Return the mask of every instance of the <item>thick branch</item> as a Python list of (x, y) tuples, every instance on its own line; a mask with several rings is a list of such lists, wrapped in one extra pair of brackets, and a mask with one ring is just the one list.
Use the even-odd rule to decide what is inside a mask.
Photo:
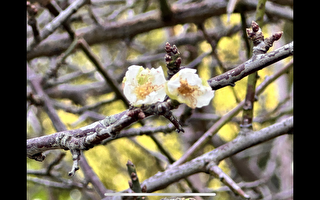
[[(212, 125), (195, 143), (186, 151), (182, 157), (181, 157), (169, 167), (177, 166), (183, 163), (194, 153), (199, 149), (204, 146), (209, 139), (220, 130), (221, 127), (229, 121), (240, 112), (246, 101), (242, 101), (233, 109), (223, 116)], [(271, 76), (267, 79), (266, 79), (257, 87), (255, 92), (257, 96), (261, 94), (266, 88), (268, 85), (278, 78), (283, 74), (289, 69), (291, 65), (286, 65), (286, 66)]]
[(272, 125), (258, 131), (252, 132), (249, 134), (240, 135), (233, 140), (219, 147), (214, 150), (196, 158), (182, 165), (173, 167), (163, 172), (159, 172), (153, 176), (143, 182), (147, 187), (147, 192), (152, 192), (161, 189), (165, 188), (169, 185), (181, 179), (193, 174), (201, 172), (208, 172), (208, 167), (213, 166), (208, 164), (212, 162), (216, 164), (228, 157), (229, 157), (252, 146), (262, 143), (276, 137), (293, 131), (293, 117), (289, 117), (283, 121)]
[(244, 63), (231, 70), (228, 71), (218, 76), (212, 78), (208, 80), (209, 85), (210, 85), (213, 90), (216, 90), (229, 85), (233, 86), (235, 82), (240, 80), (248, 75), (274, 63), (291, 55), (293, 55), (293, 42), (290, 43), (279, 48), (271, 52), (264, 54), (256, 55)]
[[(177, 24), (190, 23), (195, 23), (197, 24), (202, 22), (209, 17), (218, 16), (226, 13), (227, 1), (215, 0), (209, 0), (198, 3), (194, 3), (186, 5), (177, 4), (172, 6), (173, 16), (174, 20), (166, 22), (162, 21), (159, 11), (152, 11), (138, 15), (130, 19), (119, 22), (111, 23), (107, 24), (102, 27), (98, 26), (83, 29), (76, 31), (76, 35), (83, 34), (83, 37), (89, 45), (95, 44), (107, 41), (113, 41), (116, 39), (120, 39), (131, 38), (138, 34), (167, 26), (172, 26)], [(57, 35), (54, 40), (49, 40), (44, 42), (31, 51), (27, 53), (27, 59), (29, 60), (33, 58), (45, 55), (50, 56), (59, 54), (66, 50), (70, 45), (71, 42), (68, 35)], [(281, 12), (281, 8), (274, 9), (274, 5), (266, 4), (266, 13), (270, 13), (282, 17), (285, 12)], [(248, 10), (255, 10), (258, 2), (244, 1), (242, 3), (246, 5)], [(288, 12), (292, 14), (292, 11)]]
[[(27, 140), (27, 157), (41, 161), (44, 159), (41, 153), (47, 150), (54, 149), (86, 150), (93, 147), (94, 145), (98, 144), (105, 139), (116, 136), (122, 129), (139, 120), (152, 115), (165, 115), (171, 110), (176, 108), (178, 105), (170, 100), (166, 102), (161, 102), (151, 105), (140, 108), (136, 108), (132, 110), (127, 110), (121, 113), (109, 116), (102, 120), (76, 130), (64, 131), (49, 135), (35, 138)], [(293, 41), (291, 43), (267, 54), (259, 55), (255, 56), (243, 64), (235, 68), (207, 81), (213, 89), (218, 89), (226, 86), (236, 81), (241, 79), (253, 71), (258, 70), (275, 62), (288, 56), (293, 54)]]

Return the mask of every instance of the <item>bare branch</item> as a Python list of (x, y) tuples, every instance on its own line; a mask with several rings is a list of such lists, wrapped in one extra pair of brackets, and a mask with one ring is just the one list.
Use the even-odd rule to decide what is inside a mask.
[[(198, 139), (184, 154), (180, 159), (170, 166), (170, 167), (177, 166), (183, 163), (194, 153), (202, 146), (216, 133), (217, 133), (220, 128), (233, 117), (237, 115), (241, 110), (244, 105), (245, 101), (242, 101), (233, 109), (223, 116), (216, 122)], [(260, 95), (266, 88), (268, 85), (278, 78), (279, 78), (279, 76), (283, 74), (289, 69), (291, 65), (287, 65), (272, 76), (265, 80), (257, 87), (256, 91), (256, 95)]]
[[(220, 115), (225, 108), (219, 106), (234, 100), (222, 102), (220, 90), (212, 104), (202, 108), (193, 109), (179, 103), (168, 91), (168, 83), (181, 68), (197, 68), (203, 84), (211, 92), (205, 100), (211, 100), (213, 91), (227, 86), (234, 86), (236, 82), (247, 76), (251, 77), (260, 70), (278, 61), (293, 55), (293, 41), (286, 35), (286, 45), (281, 44), (273, 52), (266, 53), (274, 42), (280, 38), (283, 33), (276, 33), (265, 39), (257, 23), (252, 22), (252, 29), (245, 29), (249, 24), (245, 17), (263, 16), (263, 7), (253, 0), (228, 1), (214, 0), (172, 2), (167, 0), (145, 1), (103, 0), (103, 7), (97, 6), (89, 0), (73, 0), (71, 5), (67, 2), (28, 0), (32, 2), (37, 1), (36, 7), (27, 2), (28, 29), (27, 54), (27, 106), (31, 114), (28, 121), (37, 120), (28, 125), (29, 134), (27, 141), (27, 157), (41, 162), (49, 155), (42, 169), (35, 170), (31, 160), (28, 181), (46, 186), (71, 190), (76, 188), (90, 196), (95, 192), (95, 198), (104, 198), (106, 192), (116, 192), (107, 189), (104, 185), (118, 188), (111, 179), (100, 180), (101, 169), (94, 171), (85, 158), (84, 151), (120, 138), (126, 137), (139, 148), (139, 153), (135, 154), (136, 150), (124, 153), (134, 160), (151, 157), (154, 161), (141, 164), (137, 167), (151, 164), (155, 166), (144, 171), (147, 181), (139, 182), (135, 167), (130, 160), (127, 164), (130, 178), (129, 189), (121, 192), (153, 192), (174, 183), (181, 192), (207, 192), (213, 174), (232, 191), (243, 198), (254, 198), (258, 195), (265, 197), (291, 189), (287, 182), (293, 179), (291, 172), (281, 173), (291, 167), (291, 161), (272, 152), (265, 162), (260, 166), (260, 162), (268, 152), (266, 141), (287, 133), (293, 134), (293, 123), (292, 110), (290, 90), (292, 86), (291, 71), (281, 79), (280, 105), (269, 104), (270, 93), (263, 95), (257, 119), (253, 119), (253, 115), (244, 112), (243, 121), (248, 120), (244, 125), (250, 125), (254, 120), (261, 126), (270, 126), (257, 131), (241, 129), (236, 138), (229, 142), (206, 144), (228, 121), (233, 129), (241, 123), (241, 118), (236, 116), (243, 108), (248, 109), (267, 86), (291, 68), (293, 60), (277, 72), (267, 69), (274, 74), (266, 77), (258, 87), (248, 84), (247, 95), (251, 94), (250, 102), (240, 100), (232, 87), (237, 105), (228, 113)], [(120, 83), (127, 67), (138, 64), (148, 68), (163, 64), (164, 55), (168, 82), (164, 84), (167, 96), (162, 95), (162, 102), (132, 106), (123, 94)], [(242, 36), (246, 34), (253, 42), (253, 57), (245, 56), (241, 49), (218, 48), (221, 60), (215, 51), (220, 38), (238, 34), (232, 41), (239, 40), (241, 25), (233, 25), (238, 19), (232, 15), (231, 25), (226, 28), (223, 16), (226, 12), (231, 13), (241, 12)], [(283, 18), (291, 23), (293, 17), (291, 8), (260, 0), (265, 3), (265, 22), (274, 23)], [(161, 135), (175, 131), (187, 133), (176, 135), (181, 141), (182, 157), (171, 156), (176, 152), (177, 146), (172, 149), (166, 139), (162, 140)], [(218, 167), (219, 163), (230, 156), (234, 169), (230, 175)], [(251, 185), (249, 190), (243, 190), (242, 185), (231, 179), (235, 173), (242, 179), (248, 181), (261, 181)], [(119, 140), (105, 146), (108, 148), (114, 146), (118, 153), (106, 152), (113, 158), (124, 152)], [(62, 149), (71, 153), (73, 162), (72, 166), (63, 162), (65, 153), (61, 150), (54, 154), (48, 153), (56, 149)], [(159, 152), (155, 152), (149, 149), (149, 142), (131, 137), (147, 135), (157, 147)], [(233, 155), (260, 143), (266, 143), (238, 155), (242, 158), (254, 155), (247, 161), (235, 160)], [(230, 57), (233, 64), (236, 56), (235, 51), (239, 51), (238, 66), (227, 69), (224, 64)], [(73, 176), (80, 167), (84, 175), (79, 182), (78, 176), (67, 179), (63, 178), (61, 173), (69, 172), (69, 176)], [(118, 172), (123, 171), (123, 163), (113, 162), (114, 159), (104, 159)], [(49, 135), (46, 133), (53, 128), (46, 126), (45, 120), (49, 117), (56, 132)], [(206, 173), (209, 179), (207, 182), (200, 180), (200, 173)], [(139, 122), (140, 128), (130, 128), (131, 124)], [(159, 120), (159, 115), (171, 122), (164, 123)], [(208, 148), (203, 148), (211, 145), (216, 148), (208, 153)], [(134, 94), (151, 87), (135, 89)], [(270, 176), (276, 176), (279, 180), (271, 182)], [(78, 10), (88, 2), (90, 7)], [(273, 144), (273, 151), (279, 149), (275, 143), (280, 137)], [(82, 53), (86, 55), (85, 62), (80, 58)], [(75, 130), (67, 130), (67, 127), (74, 127), (78, 124)], [(273, 190), (278, 182), (281, 187)], [(283, 21), (275, 26), (279, 27), (283, 26)], [(91, 155), (95, 158), (97, 152), (93, 151)], [(275, 162), (275, 158), (281, 158), (281, 162)], [(156, 30), (154, 36), (148, 31)], [(271, 171), (266, 179), (264, 173)], [(70, 122), (75, 117), (79, 119), (75, 122)], [(92, 162), (92, 167), (97, 167), (96, 162)], [(121, 112), (122, 104), (127, 107)], [(36, 16), (38, 7), (41, 14)], [(203, 40), (208, 42), (213, 50), (206, 44)], [(73, 113), (68, 116), (63, 111)], [(34, 174), (42, 179), (33, 178)], [(222, 69), (221, 75), (215, 75)], [(292, 153), (289, 147), (287, 154)], [(141, 152), (149, 156), (141, 156)], [(226, 138), (232, 135), (226, 134)]]
[(212, 89), (215, 90), (219, 89), (226, 86), (233, 85), (234, 85), (234, 82), (238, 81), (250, 74), (259, 70), (289, 56), (293, 55), (293, 42), (290, 43), (285, 45), (271, 52), (254, 56), (250, 59), (244, 63), (235, 68), (224, 73), (218, 76), (212, 78), (208, 80), (208, 82)]
[[(102, 27), (98, 26), (83, 29), (76, 32), (76, 35), (83, 34), (83, 37), (89, 45), (107, 41), (112, 41), (118, 39), (122, 39), (131, 38), (140, 33), (146, 32), (154, 29), (186, 23), (200, 23), (209, 17), (218, 16), (222, 14), (226, 14), (227, 1), (213, 0), (207, 0), (200, 3), (194, 3), (186, 5), (177, 4), (171, 6), (177, 8), (173, 10), (175, 20), (164, 23), (161, 18), (158, 11), (151, 11), (147, 13), (144, 13), (127, 20), (119, 22), (106, 24)], [(71, 42), (68, 36), (64, 35), (57, 35), (54, 40), (48, 40), (31, 51), (27, 52), (27, 60), (44, 55), (49, 56), (60, 54), (68, 48)], [(288, 9), (285, 13), (278, 5), (278, 9), (274, 9), (276, 6), (266, 3), (266, 13), (272, 13), (273, 16), (287, 17), (293, 19), (292, 10)], [(247, 10), (255, 10), (257, 5), (257, 1), (250, 1), (246, 0), (241, 2), (247, 6), (248, 6)], [(292, 14), (288, 17), (287, 13)]]
[(143, 182), (147, 187), (147, 192), (152, 192), (157, 190), (162, 189), (175, 182), (190, 175), (200, 172), (206, 172), (209, 170), (207, 167), (212, 165), (207, 165), (211, 162), (214, 162), (216, 164), (228, 157), (229, 157), (252, 146), (262, 143), (273, 138), (287, 133), (293, 131), (293, 117), (290, 117), (280, 122), (272, 125), (266, 128), (256, 131), (250, 133), (245, 135), (240, 135), (233, 140), (217, 148), (182, 165), (170, 168), (163, 172), (159, 172), (153, 176), (149, 178)]
[(34, 40), (29, 43), (29, 40), (28, 43), (27, 48), (27, 52), (29, 52), (37, 45), (51, 34), (66, 20), (81, 7), (89, 1), (87, 0), (76, 0), (66, 9), (63, 11), (40, 31), (40, 36), (38, 40)]
[[(27, 157), (40, 161), (45, 158), (41, 153), (44, 151), (52, 149), (59, 149), (72, 150), (74, 162), (70, 175), (73, 175), (78, 168), (78, 163), (81, 150), (87, 150), (97, 144), (110, 137), (114, 138), (118, 135), (120, 131), (131, 124), (151, 115), (162, 115), (169, 119), (176, 126), (177, 130), (183, 130), (179, 123), (174, 121), (176, 119), (171, 119), (170, 110), (177, 108), (179, 103), (170, 99), (164, 102), (160, 102), (139, 108), (130, 109), (118, 114), (111, 116), (87, 126), (79, 129), (59, 132), (48, 136), (44, 136), (37, 138), (29, 139), (27, 142)], [(248, 61), (234, 69), (226, 72), (217, 77), (224, 77), (224, 79), (214, 77), (208, 81), (208, 82), (212, 88), (212, 84), (216, 84), (221, 88), (220, 86), (234, 80), (243, 78), (248, 73), (266, 66), (280, 59), (290, 55), (293, 53), (293, 42), (288, 45), (286, 45), (274, 51), (267, 54), (259, 55), (255, 56)], [(35, 86), (36, 91), (40, 92), (41, 96), (45, 96), (40, 85), (41, 80), (36, 79), (34, 80), (39, 80)], [(59, 125), (63, 125), (62, 127), (55, 127), (59, 130), (67, 130), (60, 120), (56, 120), (55, 126)], [(52, 120), (59, 119), (54, 115), (55, 111), (50, 111), (50, 106), (49, 107), (49, 115), (54, 114), (50, 117)], [(49, 100), (45, 105), (46, 106), (51, 105)], [(209, 129), (209, 135), (212, 133), (211, 129)], [(241, 102), (238, 106), (242, 107)], [(239, 68), (243, 70), (239, 72)], [(231, 73), (231, 79), (229, 77)], [(31, 84), (33, 80), (31, 79)]]
[(250, 199), (250, 196), (243, 191), (230, 177), (221, 170), (217, 165), (213, 164), (212, 166), (208, 167), (209, 169), (209, 173), (213, 175), (226, 185), (236, 194), (237, 194), (246, 199)]

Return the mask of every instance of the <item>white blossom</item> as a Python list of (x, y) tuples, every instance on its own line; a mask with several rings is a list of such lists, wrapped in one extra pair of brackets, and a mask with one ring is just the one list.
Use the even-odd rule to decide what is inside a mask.
[(196, 73), (195, 69), (185, 68), (187, 69), (182, 69), (171, 78), (166, 84), (166, 92), (169, 97), (176, 100), (181, 103), (185, 103), (186, 104), (193, 109), (197, 107), (199, 108), (208, 105), (210, 101), (214, 96), (214, 92), (206, 81), (201, 79)]
[(166, 95), (164, 87), (166, 80), (163, 71), (161, 67), (148, 69), (145, 69), (141, 66), (133, 65), (129, 67), (123, 80), (123, 84), (124, 94), (133, 106), (140, 106), (143, 104), (150, 104), (155, 103), (158, 101), (163, 101)]

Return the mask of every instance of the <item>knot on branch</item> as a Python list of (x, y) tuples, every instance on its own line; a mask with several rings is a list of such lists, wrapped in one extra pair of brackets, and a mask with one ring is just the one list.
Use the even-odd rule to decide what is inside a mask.
[(248, 38), (253, 41), (253, 46), (254, 44), (253, 51), (253, 55), (264, 54), (268, 51), (271, 46), (272, 48), (273, 43), (281, 38), (283, 31), (274, 33), (273, 35), (265, 39), (260, 27), (259, 26), (255, 21), (252, 21), (251, 28), (247, 28), (246, 31)]
[(153, 114), (162, 116), (169, 120), (175, 127), (177, 132), (184, 132), (184, 130), (178, 120), (173, 114), (171, 111), (173, 109), (177, 108), (180, 103), (174, 100), (170, 99), (164, 102), (158, 102), (154, 104), (150, 105), (143, 105), (141, 108), (145, 114), (149, 115), (153, 115)]

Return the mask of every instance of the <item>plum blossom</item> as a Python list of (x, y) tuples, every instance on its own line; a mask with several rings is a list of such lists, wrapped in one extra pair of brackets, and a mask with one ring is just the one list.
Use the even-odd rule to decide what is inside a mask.
[(201, 79), (196, 73), (195, 69), (184, 68), (186, 69), (182, 69), (177, 73), (167, 82), (165, 86), (167, 95), (172, 99), (174, 99), (181, 103), (185, 103), (186, 104), (193, 109), (197, 107), (199, 108), (208, 105), (210, 101), (214, 96), (214, 92), (206, 81)]
[(164, 85), (166, 81), (162, 68), (160, 66), (156, 69), (152, 68), (150, 69), (146, 69), (141, 66), (133, 65), (129, 67), (123, 80), (123, 86), (124, 94), (133, 106), (140, 106), (143, 104), (150, 104), (155, 103), (159, 101), (163, 101), (166, 95)]

